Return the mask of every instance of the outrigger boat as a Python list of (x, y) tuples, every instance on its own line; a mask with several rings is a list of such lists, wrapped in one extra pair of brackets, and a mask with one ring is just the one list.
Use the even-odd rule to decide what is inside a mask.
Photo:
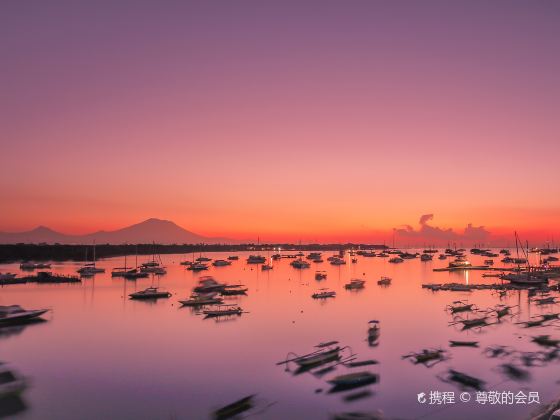
[(50, 309), (27, 310), (18, 305), (12, 305), (8, 306), (0, 306), (0, 325), (13, 323), (24, 322), (37, 318), (46, 313)]
[(215, 305), (214, 309), (203, 310), (203, 314), (207, 317), (215, 317), (233, 315), (241, 315), (243, 312), (242, 308), (236, 305)]
[(351, 388), (363, 386), (371, 384), (377, 382), (378, 376), (369, 372), (357, 372), (338, 376), (332, 379), (327, 381), (329, 383), (338, 388)]
[(300, 358), (294, 360), (295, 363), (301, 368), (309, 369), (310, 368), (319, 366), (332, 361), (339, 360), (341, 348), (337, 346), (337, 347), (330, 349), (324, 348), (324, 350), (318, 352), (318, 353), (300, 357)]
[(147, 299), (168, 298), (171, 296), (171, 293), (164, 291), (159, 291), (157, 287), (150, 287), (145, 290), (129, 294), (130, 299)]
[(312, 293), (312, 298), (316, 299), (333, 298), (336, 296), (336, 292), (323, 288), (324, 289), (319, 289), (319, 291), (313, 294)]
[(447, 305), (446, 309), (447, 309), (453, 314), (463, 312), (468, 312), (472, 311), (475, 307), (475, 305), (473, 304), (469, 304), (464, 301), (454, 301), (451, 305)]

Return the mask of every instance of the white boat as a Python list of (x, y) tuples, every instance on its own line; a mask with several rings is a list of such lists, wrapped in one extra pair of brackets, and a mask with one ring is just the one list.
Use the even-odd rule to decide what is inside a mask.
[(147, 299), (168, 298), (172, 295), (166, 291), (161, 291), (156, 287), (150, 287), (145, 290), (129, 294), (130, 299)]
[(462, 257), (458, 257), (453, 261), (449, 262), (448, 268), (468, 268), (472, 266), (472, 265), (469, 261)]
[[(104, 273), (106, 269), (96, 267), (96, 247), (94, 243), (93, 248), (93, 260), (91, 263), (87, 263), (85, 264), (79, 269), (77, 271), (80, 275), (85, 277), (90, 276), (92, 276), (98, 273)], [(86, 262), (87, 260), (87, 247), (86, 249)]]
[(218, 283), (213, 277), (209, 276), (204, 276), (199, 279), (199, 283), (193, 290), (194, 292), (201, 293), (219, 292), (225, 289), (226, 285), (221, 283)]
[(336, 292), (328, 290), (329, 289), (319, 289), (319, 291), (311, 295), (313, 299), (318, 299), (333, 298), (336, 296)]
[(21, 322), (29, 321), (29, 320), (37, 318), (46, 313), (48, 309), (31, 310), (27, 310), (18, 305), (11, 305), (9, 306), (0, 306), (0, 324), (5, 324)]
[(241, 315), (243, 311), (242, 308), (236, 305), (217, 305), (212, 309), (204, 310), (202, 313), (208, 317), (213, 317), (233, 315)]

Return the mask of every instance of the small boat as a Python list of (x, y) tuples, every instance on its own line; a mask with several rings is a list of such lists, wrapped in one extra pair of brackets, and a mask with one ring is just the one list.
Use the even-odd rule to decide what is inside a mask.
[(354, 387), (366, 385), (374, 383), (378, 381), (378, 376), (369, 372), (357, 372), (349, 374), (340, 375), (332, 379), (327, 381), (329, 383), (337, 387)]
[(477, 341), (465, 341), (449, 340), (449, 343), (450, 347), (478, 347), (479, 342)]
[(331, 265), (345, 265), (346, 263), (344, 259), (337, 257), (335, 257), (331, 259), (330, 262)]
[(20, 269), (24, 270), (28, 270), (41, 269), (51, 268), (51, 264), (47, 263), (37, 263), (29, 262), (25, 262), (20, 264)]
[(310, 266), (310, 264), (306, 261), (300, 258), (298, 258), (290, 263), (291, 266), (297, 269), (302, 269), (309, 268)]
[(167, 273), (164, 267), (158, 266), (141, 264), (143, 265), (140, 267), (140, 271), (144, 273), (149, 273), (159, 275), (163, 275)]
[(448, 267), (449, 268), (456, 268), (454, 269), (461, 268), (468, 268), (472, 266), (472, 265), (469, 261), (464, 258), (460, 257), (458, 257), (453, 261), (449, 262)]
[(472, 388), (476, 390), (482, 390), (484, 386), (485, 382), (477, 378), (466, 374), (461, 372), (450, 369), (449, 372), (448, 381), (457, 383), (463, 386)]
[(150, 287), (145, 290), (129, 294), (130, 299), (148, 299), (169, 298), (172, 294), (166, 291), (161, 291), (156, 287)]
[(236, 417), (240, 414), (253, 408), (254, 404), (254, 399), (255, 395), (250, 395), (243, 398), (219, 409), (214, 412), (213, 416), (215, 420), (224, 420)]
[(309, 368), (319, 366), (326, 363), (340, 359), (340, 354), (341, 348), (338, 346), (332, 349), (326, 349), (317, 353), (312, 353), (311, 355), (303, 356), (294, 360), (294, 361), (299, 367), (304, 368)]
[(95, 266), (95, 263), (88, 263), (83, 266), (79, 269), (77, 271), (81, 276), (85, 277), (92, 276), (98, 273), (104, 273), (105, 269), (104, 268), (100, 268)]
[(137, 270), (138, 269), (134, 269), (129, 271), (123, 274), (124, 279), (133, 280), (140, 278), (147, 278), (149, 275), (149, 273)]
[(216, 293), (212, 293), (208, 294), (192, 294), (190, 298), (186, 300), (180, 300), (179, 303), (184, 306), (200, 306), (209, 305), (220, 304), (224, 301), (220, 298), (216, 297)]
[(420, 260), (425, 262), (428, 261), (432, 261), (433, 257), (433, 255), (425, 253), (420, 256)]
[(389, 286), (391, 283), (392, 279), (388, 277), (383, 276), (377, 281), (378, 285), (385, 286)]
[(231, 261), (219, 259), (217, 260), (216, 260), (211, 264), (214, 266), (228, 266), (232, 264)]
[(370, 320), (368, 323), (368, 341), (376, 341), (380, 334), (380, 324), (378, 320)]
[(200, 293), (219, 292), (225, 289), (226, 285), (221, 283), (218, 283), (213, 277), (209, 276), (204, 276), (199, 279), (199, 284), (192, 290), (195, 292)]
[(243, 311), (242, 308), (236, 305), (215, 305), (214, 309), (203, 310), (203, 314), (209, 317), (214, 317), (232, 315), (241, 315)]
[(201, 256), (196, 259), (197, 262), (208, 262), (212, 260), (211, 258)]
[(399, 257), (393, 257), (388, 260), (389, 263), (403, 263), (404, 261), (404, 259)]
[(376, 257), (376, 253), (373, 251), (365, 251), (360, 254), (364, 257), (368, 257), (370, 258), (372, 257)]
[(239, 257), (235, 255), (233, 256), (228, 256), (228, 258), (227, 259), (231, 261), (236, 260), (240, 259), (239, 258)]
[(256, 255), (251, 255), (246, 259), (247, 264), (262, 264), (266, 262), (266, 258), (264, 256)]
[(5, 398), (11, 396), (17, 395), (24, 391), (27, 387), (28, 383), (27, 379), (21, 376), (16, 372), (8, 368), (5, 364), (0, 362), (0, 398)]
[(308, 259), (312, 260), (316, 260), (321, 259), (322, 253), (320, 252), (311, 252), (305, 257)]
[(24, 322), (37, 318), (46, 313), (49, 309), (27, 310), (18, 305), (12, 305), (8, 306), (0, 306), (0, 325), (13, 323)]
[(357, 279), (351, 279), (350, 282), (344, 285), (345, 289), (350, 290), (352, 290), (363, 289), (365, 284), (365, 280)]
[(327, 278), (327, 273), (324, 271), (316, 271), (315, 274), (315, 280), (322, 280)]
[(233, 288), (229, 288), (225, 287), (220, 293), (224, 296), (244, 295), (245, 295), (248, 290), (248, 288), (239, 288), (237, 287)]
[(272, 270), (273, 268), (273, 266), (269, 264), (265, 264), (261, 266), (261, 270), (263, 271)]
[(181, 261), (180, 264), (180, 265), (189, 266), (193, 264), (194, 262), (186, 260), (185, 261)]
[(443, 260), (447, 259), (447, 255), (445, 254), (440, 254), (438, 257), (439, 260)]
[(389, 257), (389, 254), (385, 253), (386, 252), (382, 252), (376, 256), (378, 257), (385, 258)]
[(484, 261), (484, 265), (492, 265), (494, 264), (494, 260), (492, 259), (487, 259), (485, 260)]
[(329, 289), (320, 289), (319, 291), (311, 295), (313, 299), (318, 299), (333, 298), (336, 296), (336, 292), (328, 290)]
[(203, 263), (199, 263), (201, 262), (197, 263), (194, 263), (187, 267), (187, 270), (194, 271), (199, 271), (206, 270), (208, 269), (208, 265)]
[(12, 280), (16, 278), (17, 274), (11, 273), (2, 273), (4, 274), (0, 274), (0, 281), (8, 281)]

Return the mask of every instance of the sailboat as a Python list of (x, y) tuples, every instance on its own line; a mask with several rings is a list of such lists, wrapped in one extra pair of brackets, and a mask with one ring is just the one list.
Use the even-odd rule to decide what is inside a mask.
[[(80, 275), (85, 277), (90, 276), (92, 276), (98, 273), (104, 273), (106, 269), (96, 267), (96, 248), (95, 243), (94, 241), (93, 248), (93, 260), (91, 263), (87, 263), (85, 264), (79, 269), (77, 271)], [(87, 247), (86, 249), (86, 262), (87, 260)]]
[(130, 280), (134, 280), (138, 278), (143, 278), (148, 277), (149, 273), (141, 271), (138, 268), (138, 248), (136, 245), (136, 264), (135, 262), (136, 268), (126, 271), (123, 275), (123, 277)]
[(152, 260), (142, 264), (139, 271), (146, 273), (151, 273), (159, 275), (167, 274), (165, 268), (161, 266), (161, 258), (158, 254), (158, 260), (156, 260), (155, 249), (155, 241), (153, 244), (153, 249)]

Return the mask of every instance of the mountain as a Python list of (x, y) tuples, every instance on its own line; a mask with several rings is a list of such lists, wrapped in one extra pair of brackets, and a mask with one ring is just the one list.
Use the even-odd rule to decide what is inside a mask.
[(112, 231), (101, 231), (84, 235), (67, 235), (42, 226), (36, 228), (30, 231), (13, 233), (0, 232), (0, 243), (4, 244), (17, 243), (48, 243), (77, 244), (106, 243), (116, 244), (125, 243), (149, 243), (153, 242), (164, 244), (228, 243), (234, 241), (223, 238), (215, 238), (202, 236), (182, 228), (171, 221), (152, 218), (142, 222), (120, 229)]

